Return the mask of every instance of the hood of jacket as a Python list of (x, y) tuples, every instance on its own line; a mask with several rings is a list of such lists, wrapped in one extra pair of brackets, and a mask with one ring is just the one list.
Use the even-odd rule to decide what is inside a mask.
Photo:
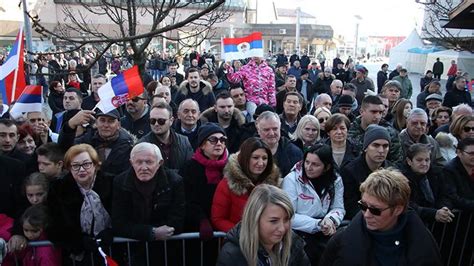
[[(218, 123), (217, 114), (217, 113), (214, 109), (214, 107), (211, 107), (207, 109), (201, 114), (200, 120), (203, 124), (207, 122), (211, 122)], [(232, 116), (233, 123), (235, 121), (239, 127), (245, 124), (245, 118), (240, 110), (236, 108), (235, 107)]]
[[(255, 185), (249, 177), (244, 173), (239, 164), (237, 159), (239, 152), (236, 153), (231, 155), (230, 154), (228, 162), (223, 171), (224, 175), (227, 179), (229, 188), (232, 192), (240, 196), (245, 194), (253, 189)], [(277, 166), (274, 164), (271, 172), (267, 178), (261, 183), (263, 183), (280, 187), (281, 181), (282, 181), (280, 172)]]
[[(199, 84), (203, 94), (206, 95), (210, 93), (212, 93), (212, 86), (209, 82), (202, 80), (201, 79)], [(180, 85), (178, 89), (178, 92), (182, 93), (183, 95), (187, 95), (189, 90), (188, 85), (189, 82), (186, 80), (184, 80)]]

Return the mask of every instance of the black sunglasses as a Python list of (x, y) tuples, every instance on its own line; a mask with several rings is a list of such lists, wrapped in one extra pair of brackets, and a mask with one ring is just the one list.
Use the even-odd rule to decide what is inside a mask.
[(320, 118), (318, 119), (319, 123), (322, 123), (328, 120), (328, 118)]
[(463, 131), (466, 133), (471, 132), (469, 131), (474, 131), (474, 127), (470, 127), (466, 126), (464, 128), (463, 126)]
[(226, 144), (227, 140), (227, 137), (223, 136), (219, 138), (214, 136), (212, 136), (208, 138), (207, 141), (213, 145), (216, 145), (218, 141), (223, 144)]
[(374, 215), (376, 216), (380, 216), (382, 212), (393, 207), (389, 206), (389, 207), (382, 209), (376, 208), (367, 206), (367, 205), (360, 200), (359, 199), (358, 204), (360, 209), (364, 212), (368, 210)]
[(150, 124), (153, 125), (154, 125), (158, 122), (159, 125), (164, 125), (168, 119), (160, 118), (156, 119), (154, 118), (150, 118)]
[(143, 98), (137, 96), (131, 99), (133, 102), (138, 102), (140, 100), (145, 100), (147, 99)]

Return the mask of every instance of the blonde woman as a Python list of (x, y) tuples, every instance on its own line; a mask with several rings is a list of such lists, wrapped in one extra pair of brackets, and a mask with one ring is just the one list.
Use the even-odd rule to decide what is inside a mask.
[(331, 114), (330, 110), (328, 108), (324, 107), (318, 107), (315, 111), (313, 115), (317, 118), (320, 125), (320, 138), (322, 139), (326, 139), (328, 136), (327, 132), (325, 128), (326, 121), (330, 118)]
[(291, 136), (292, 143), (299, 147), (303, 152), (309, 147), (317, 143), (320, 139), (320, 125), (316, 117), (309, 115), (305, 115), (299, 121), (295, 131)]
[(302, 239), (291, 231), (291, 219), (294, 215), (294, 211), (291, 203), (285, 192), (278, 188), (271, 185), (263, 184), (256, 187), (251, 194), (245, 208), (241, 223), (235, 226), (227, 235), (226, 241), (219, 255), (217, 265), (223, 266), (238, 265), (246, 265), (250, 266), (265, 265), (279, 266), (288, 265), (297, 265), (299, 266), (310, 265), (309, 261), (304, 251), (304, 243)]

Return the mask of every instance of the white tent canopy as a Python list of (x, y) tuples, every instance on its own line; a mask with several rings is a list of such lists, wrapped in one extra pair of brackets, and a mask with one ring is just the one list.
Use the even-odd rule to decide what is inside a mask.
[[(400, 63), (404, 66), (407, 66), (408, 62), (412, 62), (412, 60), (418, 60), (418, 58), (414, 58), (408, 51), (409, 49), (417, 47), (423, 47), (424, 45), (422, 40), (416, 30), (415, 28), (407, 38), (406, 38), (398, 45), (390, 49), (389, 69), (394, 69), (397, 64)], [(407, 67), (409, 72), (411, 70)]]
[(460, 69), (464, 72), (468, 72), (470, 77), (474, 77), (474, 53), (466, 51), (446, 50), (445, 51), (441, 51), (433, 53), (428, 54), (425, 69), (428, 70), (428, 69), (432, 70), (433, 65), (436, 60), (436, 58), (440, 58), (440, 60), (444, 65), (444, 71), (441, 77), (443, 79), (447, 79), (447, 73), (451, 65), (451, 60), (455, 60), (457, 64), (458, 69)]

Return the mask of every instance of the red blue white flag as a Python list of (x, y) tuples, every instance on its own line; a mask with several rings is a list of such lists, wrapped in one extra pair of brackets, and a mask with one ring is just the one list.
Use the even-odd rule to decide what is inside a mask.
[(118, 75), (114, 77), (107, 83), (98, 89), (98, 95), (100, 100), (96, 107), (100, 109), (104, 113), (109, 112), (118, 107), (126, 103), (130, 99), (136, 97), (144, 92), (144, 88), (139, 72), (138, 66), (135, 65), (131, 68), (122, 72)]
[(25, 75), (24, 70), (24, 44), (23, 31), (21, 27), (15, 41), (12, 47), (4, 64), (0, 66), (0, 92), (2, 95), (2, 99), (3, 103), (10, 105), (14, 101), (19, 98), (21, 94), (26, 85)]
[(22, 115), (22, 113), (35, 112), (42, 112), (43, 97), (42, 96), (42, 86), (38, 85), (27, 85), (20, 96), (11, 108), (10, 111), (10, 115), (15, 118), (16, 118)]
[(237, 38), (223, 38), (222, 41), (223, 52), (222, 57), (225, 61), (229, 61), (248, 58), (251, 57), (263, 57), (264, 55), (263, 47), (262, 32), (255, 32), (245, 37)]

